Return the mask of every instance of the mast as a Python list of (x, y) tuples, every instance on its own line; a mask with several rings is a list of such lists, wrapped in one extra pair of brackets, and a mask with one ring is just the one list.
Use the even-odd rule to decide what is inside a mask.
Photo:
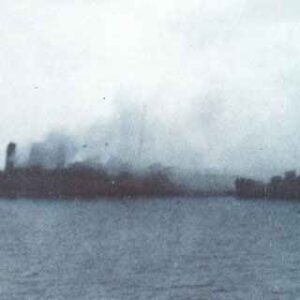
[(138, 152), (138, 163), (141, 165), (142, 156), (144, 148), (145, 136), (146, 117), (147, 115), (147, 105), (144, 103), (142, 107), (141, 118), (140, 120), (141, 124), (139, 137)]

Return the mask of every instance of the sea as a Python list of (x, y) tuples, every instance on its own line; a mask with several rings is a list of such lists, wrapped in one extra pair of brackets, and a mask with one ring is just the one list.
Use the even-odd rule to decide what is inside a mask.
[(137, 300), (142, 299), (169, 300), (191, 300), (212, 299), (219, 300), (300, 299), (300, 203), (291, 201), (241, 200), (229, 197), (217, 198), (129, 199), (123, 200), (100, 199), (96, 201), (62, 200), (0, 200), (0, 300), (51, 300), (69, 299), (74, 300)]

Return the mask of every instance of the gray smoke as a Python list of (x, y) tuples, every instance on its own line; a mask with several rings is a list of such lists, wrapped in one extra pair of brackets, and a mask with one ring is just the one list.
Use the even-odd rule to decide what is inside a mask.
[(24, 167), (39, 167), (49, 169), (63, 168), (70, 164), (77, 152), (77, 148), (74, 141), (72, 137), (67, 135), (60, 132), (50, 132), (44, 139), (39, 141), (35, 141), (31, 144), (19, 147), (18, 152), (18, 157), (17, 162), (19, 166)]
[[(204, 0), (198, 1), (160, 0), (126, 2), (118, 0), (102, 1), (33, 1), (25, 0), (20, 2), (3, 0), (0, 5), (0, 24), (3, 29), (3, 46), (0, 50), (2, 65), (1, 91), (2, 127), (7, 129), (0, 134), (3, 155), (7, 143), (13, 139), (25, 149), (31, 142), (48, 144), (46, 134), (61, 127), (76, 149), (69, 151), (57, 146), (52, 149), (49, 161), (44, 163), (49, 166), (67, 164), (76, 161), (86, 161), (114, 166), (128, 163), (138, 168), (156, 163), (200, 170), (216, 169), (222, 172), (266, 176), (292, 168), (299, 169), (300, 148), (299, 129), (299, 71), (297, 67), (300, 57), (299, 0), (232, 0), (224, 1)], [(44, 146), (35, 145), (30, 159), (30, 147), (20, 156), (34, 164)], [(67, 152), (65, 161), (55, 161), (59, 153)]]

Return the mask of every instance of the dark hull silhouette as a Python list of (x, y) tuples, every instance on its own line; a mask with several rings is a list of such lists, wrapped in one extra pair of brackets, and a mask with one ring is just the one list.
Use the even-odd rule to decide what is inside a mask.
[(235, 182), (236, 192), (236, 196), (240, 198), (264, 198), (267, 196), (266, 189), (266, 185), (261, 182), (252, 179), (244, 178), (237, 178)]
[(110, 175), (103, 171), (90, 168), (71, 168), (49, 170), (38, 168), (20, 168), (7, 172), (0, 173), (0, 197), (11, 198), (49, 198), (58, 199), (62, 198), (66, 199), (71, 198), (92, 199), (102, 197), (171, 197), (184, 196), (188, 197), (211, 196), (218, 194), (227, 194), (221, 192), (217, 193), (190, 189), (175, 183), (170, 180), (167, 175), (160, 172), (149, 174), (139, 175), (135, 175), (128, 173), (121, 173), (114, 176)]
[(237, 197), (242, 198), (255, 198), (278, 199), (296, 199), (300, 200), (300, 176), (296, 176), (296, 171), (287, 171), (284, 177), (279, 176), (275, 176), (267, 183), (246, 178), (239, 178), (235, 180), (236, 193)]
[[(102, 167), (92, 167), (82, 163), (75, 163), (66, 167), (65, 164), (65, 154), (62, 147), (59, 145), (55, 152), (50, 152), (44, 149), (39, 144), (35, 144), (30, 154), (29, 162), (27, 167), (20, 168), (15, 166), (16, 148), (16, 143), (10, 143), (7, 148), (6, 155), (6, 163), (4, 172), (0, 172), (0, 197), (7, 198), (45, 198), (62, 199), (74, 198), (91, 199), (102, 197), (175, 197), (179, 196), (192, 197), (204, 196), (225, 195), (228, 193), (215, 190), (211, 191), (200, 190), (196, 188), (189, 187), (185, 184), (181, 184), (173, 178), (167, 168), (153, 166), (141, 172), (127, 171), (114, 172), (114, 175), (106, 169)], [(42, 165), (46, 157), (54, 162), (55, 168), (47, 168)]]

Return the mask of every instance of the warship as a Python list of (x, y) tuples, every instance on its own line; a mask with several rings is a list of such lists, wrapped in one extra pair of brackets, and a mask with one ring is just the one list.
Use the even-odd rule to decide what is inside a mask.
[[(175, 180), (173, 175), (168, 168), (153, 166), (142, 172), (135, 172), (126, 168), (112, 173), (104, 167), (98, 166), (97, 167), (78, 162), (66, 164), (66, 156), (62, 147), (58, 147), (55, 151), (47, 151), (36, 144), (32, 147), (29, 158), (29, 162), (24, 166), (19, 166), (16, 163), (16, 157), (17, 145), (11, 142), (7, 147), (5, 167), (3, 171), (0, 171), (0, 198), (6, 198), (75, 199), (94, 199), (103, 197), (118, 198), (153, 197), (195, 197), (204, 196), (225, 195), (228, 191), (222, 191), (215, 189), (207, 190), (180, 182), (179, 180)], [(52, 167), (48, 168), (42, 164), (45, 159), (52, 162)]]
[(240, 198), (254, 198), (277, 199), (300, 199), (300, 176), (297, 176), (296, 171), (293, 170), (285, 172), (284, 176), (275, 176), (271, 178), (269, 182), (265, 183), (261, 181), (256, 180), (249, 178), (237, 178), (235, 182), (236, 196)]

